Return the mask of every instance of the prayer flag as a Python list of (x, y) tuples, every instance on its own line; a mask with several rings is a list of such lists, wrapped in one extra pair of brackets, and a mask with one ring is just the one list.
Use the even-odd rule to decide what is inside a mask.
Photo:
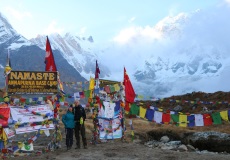
[(212, 125), (212, 119), (210, 114), (203, 114), (204, 124), (204, 126), (208, 126)]
[(219, 112), (214, 112), (216, 113), (212, 113), (212, 115), (211, 115), (213, 120), (213, 124), (222, 124), (222, 122), (221, 117)]
[(176, 125), (176, 126), (180, 125), (178, 124), (179, 120), (179, 115), (177, 114), (171, 114), (172, 119), (173, 121)]
[(57, 70), (54, 58), (51, 47), (48, 37), (47, 35), (46, 48), (46, 53), (45, 62), (46, 66), (45, 70), (48, 71), (57, 71)]
[(131, 106), (130, 113), (130, 115), (138, 115), (139, 113), (139, 106), (137, 106), (134, 102)]
[(188, 123), (189, 128), (190, 127), (194, 127), (195, 125), (195, 115), (188, 115), (187, 117)]
[(180, 121), (179, 126), (182, 127), (187, 127), (187, 115), (179, 115), (179, 123)]
[(150, 121), (152, 121), (154, 116), (154, 113), (155, 111), (151, 109), (147, 109), (146, 116), (146, 118)]
[(146, 108), (140, 107), (139, 115), (141, 118), (145, 118), (146, 112)]
[(125, 88), (125, 98), (127, 102), (132, 103), (134, 102), (135, 96), (136, 95), (131, 82), (127, 73), (126, 74), (126, 70), (124, 67), (124, 83), (123, 81)]
[(95, 79), (98, 79), (99, 78), (100, 70), (96, 59), (96, 66), (95, 75)]
[(220, 114), (221, 118), (225, 121), (228, 121), (228, 111), (227, 110), (225, 111), (221, 111)]
[(195, 114), (195, 126), (204, 126), (204, 124), (203, 115), (201, 114)]
[(165, 124), (169, 124), (170, 122), (170, 118), (171, 118), (169, 113), (163, 113), (162, 118), (162, 122)]

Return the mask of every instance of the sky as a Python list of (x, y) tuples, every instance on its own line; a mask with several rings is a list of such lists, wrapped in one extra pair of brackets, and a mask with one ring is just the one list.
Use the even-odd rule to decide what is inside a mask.
[[(113, 75), (111, 80), (120, 80), (123, 76), (124, 65), (132, 81), (135, 79), (133, 74), (137, 71), (156, 70), (157, 78), (153, 81), (158, 81), (165, 82), (166, 87), (173, 88), (171, 94), (189, 90), (194, 91), (202, 88), (206, 91), (223, 90), (223, 88), (228, 88), (224, 82), (229, 75), (230, 63), (230, 47), (229, 43), (230, 39), (230, 23), (229, 19), (230, 11), (230, 0), (136, 0), (80, 0), (41, 0), (37, 1), (27, 0), (0, 0), (0, 12), (5, 16), (16, 31), (28, 39), (35, 38), (38, 34), (46, 35), (57, 33), (63, 35), (68, 32), (81, 37), (87, 37), (91, 35), (96, 43), (103, 43), (110, 42), (108, 47), (102, 45), (105, 52), (98, 53), (98, 62), (108, 67)], [(203, 60), (212, 63), (218, 63), (220, 60), (223, 66), (221, 75), (215, 75), (217, 80), (213, 80), (213, 84), (208, 83), (213, 75), (205, 74), (203, 78), (201, 82), (194, 81), (194, 85), (186, 85), (193, 82), (194, 76), (187, 75), (187, 72), (180, 75), (171, 71), (172, 67), (179, 62), (196, 65), (201, 54), (208, 59)], [(179, 80), (181, 75), (185, 77), (184, 85), (180, 80), (172, 86), (168, 81), (176, 79)], [(157, 66), (159, 58), (159, 56), (166, 67), (160, 70), (161, 65)], [(148, 69), (146, 62), (152, 63), (154, 68)], [(150, 91), (155, 90), (146, 86)], [(143, 89), (143, 83), (139, 88)], [(190, 80), (185, 76), (189, 76)]]
[(153, 26), (162, 19), (167, 16), (174, 16), (182, 12), (191, 12), (200, 9), (208, 10), (213, 6), (220, 4), (224, 0), (198, 0), (194, 1), (188, 0), (142, 0), (144, 1), (136, 0), (115, 0), (111, 1), (107, 0), (67, 0), (69, 1), (61, 0), (41, 0), (37, 1), (25, 0), (0, 0), (0, 12), (5, 16), (16, 31), (28, 39), (35, 38), (38, 34), (47, 35), (56, 32), (62, 35), (68, 32), (78, 35), (87, 37), (92, 35), (95, 42), (104, 42), (113, 40), (118, 34), (126, 28), (137, 26), (143, 27), (148, 26)]

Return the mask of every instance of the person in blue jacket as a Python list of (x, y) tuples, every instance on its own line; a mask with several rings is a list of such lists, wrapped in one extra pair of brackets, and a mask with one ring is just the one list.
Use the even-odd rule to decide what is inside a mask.
[(67, 111), (67, 113), (62, 116), (62, 121), (65, 126), (66, 136), (66, 142), (67, 150), (71, 149), (71, 148), (73, 144), (73, 131), (75, 127), (74, 115), (72, 106), (70, 106)]

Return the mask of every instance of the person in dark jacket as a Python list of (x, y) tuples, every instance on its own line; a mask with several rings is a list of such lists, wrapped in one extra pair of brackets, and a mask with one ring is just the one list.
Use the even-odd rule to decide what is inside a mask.
[(75, 132), (76, 144), (76, 148), (74, 149), (80, 149), (80, 133), (81, 133), (83, 145), (85, 150), (86, 148), (87, 150), (87, 143), (86, 139), (85, 130), (84, 122), (86, 118), (86, 114), (84, 108), (80, 104), (79, 100), (76, 100), (74, 103), (74, 112), (75, 128)]
[(75, 123), (74, 119), (73, 108), (71, 105), (68, 109), (66, 114), (62, 116), (62, 121), (65, 126), (66, 134), (66, 142), (67, 150), (71, 149), (71, 148), (73, 144), (73, 131), (75, 127)]

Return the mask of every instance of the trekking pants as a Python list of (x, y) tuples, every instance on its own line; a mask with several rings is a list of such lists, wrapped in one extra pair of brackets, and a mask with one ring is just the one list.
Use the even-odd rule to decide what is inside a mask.
[(73, 143), (73, 128), (66, 128), (66, 146), (68, 147), (72, 147)]
[(80, 134), (81, 132), (82, 141), (84, 146), (87, 146), (87, 144), (85, 132), (85, 128), (84, 123), (82, 125), (77, 123), (75, 126), (75, 135), (77, 148), (78, 146), (80, 149)]

